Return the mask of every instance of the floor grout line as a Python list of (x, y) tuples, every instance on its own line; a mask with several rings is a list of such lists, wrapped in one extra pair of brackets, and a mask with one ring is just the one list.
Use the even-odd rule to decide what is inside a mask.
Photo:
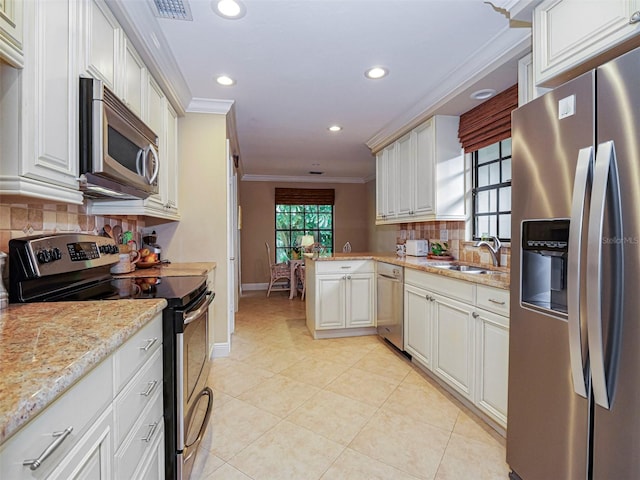
[[(379, 425), (373, 426), (372, 421), (383, 412), (387, 419), (406, 418), (403, 422), (424, 424), (443, 432), (442, 440), (446, 439), (431, 479), (437, 478), (442, 469), (447, 450), (452, 444), (453, 434), (463, 413), (469, 416), (467, 409), (403, 355), (376, 337), (370, 340), (366, 338), (313, 340), (306, 329), (304, 303), (293, 305), (273, 296), (269, 299), (248, 295), (242, 297), (236, 320), (235, 340), (238, 348), (236, 355), (232, 352), (229, 358), (249, 369), (257, 369), (268, 372), (271, 376), (261, 378), (259, 382), (242, 391), (241, 383), (233, 384), (240, 393), (233, 395), (219, 388), (220, 393), (249, 406), (277, 418), (277, 422), (241, 448), (219, 466), (207, 475), (206, 479), (220, 478), (212, 474), (225, 465), (235, 469), (253, 480), (262, 480), (262, 476), (252, 476), (230, 462), (279, 427), (283, 428), (283, 422), (312, 434), (336, 445), (337, 455), (327, 465), (323, 465), (318, 476), (310, 477), (320, 479), (331, 471), (337, 471), (341, 466), (340, 460), (351, 450), (350, 459), (365, 458), (413, 478), (419, 478), (406, 469), (385, 461), (386, 456), (378, 458), (353, 448), (355, 442), (365, 431), (378, 429)], [(308, 423), (301, 415), (299, 424), (294, 421), (294, 414), (302, 412), (303, 407), (323, 393), (344, 397), (352, 407), (358, 404), (372, 408), (370, 413), (358, 420), (359, 425), (351, 432), (348, 428), (336, 437), (345, 434), (352, 436), (347, 442), (337, 441), (327, 434), (325, 429), (313, 430), (313, 413)], [(402, 386), (424, 388), (410, 378), (414, 373), (421, 376), (428, 388), (458, 409), (450, 430), (411, 415), (403, 417), (401, 412), (391, 408), (391, 399), (400, 394)], [(317, 390), (281, 417), (262, 407), (240, 398), (279, 376)], [(387, 391), (381, 388), (377, 390), (383, 399), (376, 405), (361, 401), (362, 392), (349, 397), (343, 390), (349, 372), (358, 374), (379, 375), (391, 388)], [(313, 359), (347, 367), (328, 382), (307, 383), (295, 376), (294, 366), (301, 369)], [(389, 362), (388, 368), (375, 372), (374, 357)], [(405, 373), (396, 373), (395, 362), (399, 360), (398, 366), (408, 367)], [(464, 435), (464, 439), (483, 445), (481, 440)], [(286, 357), (293, 354), (301, 357), (288, 364)], [(412, 389), (404, 389), (405, 401), (410, 398)], [(321, 379), (324, 374), (321, 369), (317, 371), (317, 378)], [(323, 360), (323, 350), (332, 357)], [(291, 368), (291, 377), (282, 373)], [(209, 454), (214, 455), (214, 443)], [(281, 369), (279, 361), (287, 365)], [(337, 383), (342, 376), (344, 383)], [(231, 370), (222, 370), (226, 375)]]

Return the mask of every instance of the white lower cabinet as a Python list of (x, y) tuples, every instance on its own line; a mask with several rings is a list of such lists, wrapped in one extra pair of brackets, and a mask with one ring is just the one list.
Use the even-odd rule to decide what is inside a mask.
[[(143, 478), (156, 480), (164, 478), (164, 445), (162, 379), (162, 354), (161, 341), (153, 341), (156, 332), (162, 332), (162, 315), (158, 314), (152, 321), (117, 350), (0, 446), (0, 478), (13, 480), (34, 479), (90, 479), (94, 480)], [(34, 469), (23, 462), (37, 459), (40, 465)], [(138, 372), (126, 382), (117, 380), (130, 378), (129, 370)], [(129, 352), (143, 352), (134, 356)]]
[(307, 325), (316, 338), (331, 336), (344, 336), (358, 334), (375, 333), (375, 277), (373, 260), (365, 261), (306, 261), (306, 267), (307, 297), (306, 301)]
[(474, 400), (474, 380), (475, 375), (474, 368), (475, 363), (474, 352), (474, 334), (475, 320), (473, 316), (473, 307), (438, 295), (433, 295), (433, 310), (433, 362), (432, 371), (454, 388), (465, 397), (472, 401)]
[(412, 355), (413, 361), (423, 367), (501, 427), (506, 427), (507, 410), (508, 355), (509, 333), (509, 291), (410, 269), (405, 269), (404, 306), (404, 350)]
[(432, 310), (431, 295), (427, 291), (406, 283), (404, 291), (404, 313), (405, 317), (404, 334), (405, 341), (404, 350), (411, 354), (414, 359), (418, 361), (424, 366), (430, 369), (432, 358), (431, 352), (432, 340)]
[(478, 387), (476, 405), (485, 413), (505, 427), (507, 420), (508, 368), (509, 334), (509, 318), (479, 309), (475, 312), (477, 316), (477, 338), (476, 343), (477, 351), (476, 355)]
[(47, 479), (54, 480), (72, 480), (79, 479), (104, 480), (112, 478), (112, 467), (110, 459), (112, 458), (112, 437), (113, 427), (112, 410), (109, 406), (92, 427), (82, 438), (71, 452), (60, 463)]

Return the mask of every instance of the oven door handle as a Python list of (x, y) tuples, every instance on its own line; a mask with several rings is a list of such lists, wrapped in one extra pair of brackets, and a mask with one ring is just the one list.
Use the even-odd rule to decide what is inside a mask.
[(209, 291), (205, 294), (210, 297), (196, 310), (188, 314), (184, 319), (184, 324), (185, 326), (189, 324), (201, 316), (208, 309), (209, 305), (213, 302), (215, 296), (215, 292)]

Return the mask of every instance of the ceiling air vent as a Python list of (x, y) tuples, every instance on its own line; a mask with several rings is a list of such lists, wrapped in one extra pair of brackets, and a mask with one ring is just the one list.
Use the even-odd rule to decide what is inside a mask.
[(151, 3), (155, 16), (162, 18), (192, 21), (193, 19), (189, 4), (186, 0), (152, 0)]

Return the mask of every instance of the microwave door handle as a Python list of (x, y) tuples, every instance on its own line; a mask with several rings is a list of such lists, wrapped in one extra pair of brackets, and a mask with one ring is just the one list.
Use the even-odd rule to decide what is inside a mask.
[(143, 176), (144, 166), (144, 161), (146, 156), (145, 154), (145, 150), (143, 149), (139, 149), (139, 150), (136, 157), (136, 170), (138, 175)]
[(150, 144), (147, 150), (146, 156), (149, 157), (148, 156), (150, 152), (153, 157), (153, 172), (148, 180), (148, 181), (150, 185), (156, 180), (159, 170), (159, 166), (158, 155), (154, 147)]

